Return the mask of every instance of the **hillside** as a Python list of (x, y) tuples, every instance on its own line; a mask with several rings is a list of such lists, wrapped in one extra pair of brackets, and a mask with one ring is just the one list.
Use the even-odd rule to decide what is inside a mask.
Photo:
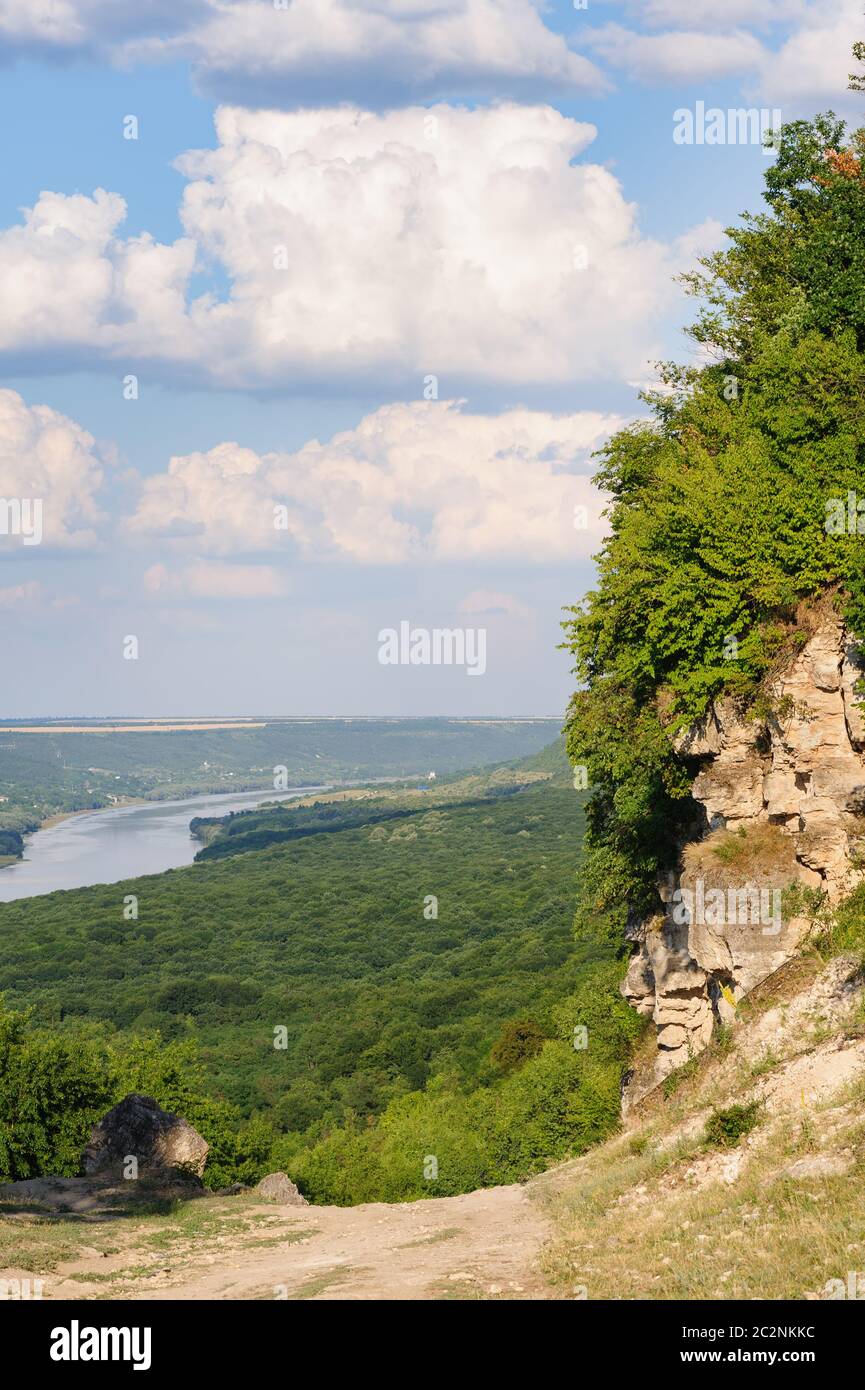
[[(82, 1130), (114, 1085), (155, 1093), (169, 1108), (188, 1107), (212, 1144), (209, 1179), (216, 1187), (275, 1163), (288, 1169), (314, 1199), (345, 1202), (451, 1193), (524, 1176), (553, 1156), (581, 1148), (615, 1124), (623, 1051), (640, 1024), (615, 991), (620, 966), (606, 943), (572, 942), (572, 907), (583, 829), (583, 794), (574, 790), (560, 749), (546, 759), (555, 772), (503, 767), (421, 791), (382, 787), (345, 798), (228, 818), (230, 855), (153, 877), (13, 902), (0, 907), (0, 988), (13, 1012), (32, 1005), (31, 1037), (10, 1014), (7, 1024), (37, 1067), (48, 1040), (93, 1067), (69, 1131)], [(46, 1171), (53, 1140), (46, 1136), (39, 1158), (27, 1149), (4, 1166), (15, 1177)], [(594, 1018), (597, 1041), (591, 1056), (577, 1049), (574, 1030)], [(436, 1174), (424, 1174), (425, 1154), (438, 1154)], [(197, 1048), (198, 1067), (183, 1049)], [(138, 916), (123, 913), (134, 898)]]
[[(684, 1073), (646, 1098), (621, 1134), (526, 1183), (422, 1202), (354, 1207), (273, 1207), (247, 1193), (137, 1210), (127, 1194), (79, 1197), (61, 1185), (34, 1184), (0, 1192), (0, 1212), (17, 1219), (0, 1224), (0, 1278), (42, 1278), (44, 1298), (365, 1300), (387, 1298), (433, 1300), (590, 1299), (842, 1299), (865, 1291), (865, 1219), (860, 1196), (865, 1167), (865, 995), (858, 954), (825, 958), (813, 952), (778, 971), (741, 1006), (739, 1022)], [(93, 1221), (102, 1209), (112, 1212), (110, 1223)]]
[(96, 729), (60, 734), (47, 723), (39, 732), (21, 732), (10, 723), (0, 737), (0, 830), (30, 831), (51, 814), (111, 805), (117, 798), (183, 796), (201, 792), (254, 789), (273, 785), (275, 768), (283, 768), (289, 785), (315, 785), (332, 781), (363, 781), (419, 775), (453, 773), (525, 756), (545, 746), (560, 730), (555, 720), (395, 719), (296, 719), (263, 723), (262, 727), (120, 732)]

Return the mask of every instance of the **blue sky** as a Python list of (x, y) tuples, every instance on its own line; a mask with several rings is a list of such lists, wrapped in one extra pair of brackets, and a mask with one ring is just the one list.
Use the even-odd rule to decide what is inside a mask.
[[(614, 428), (643, 410), (635, 394), (658, 358), (694, 354), (679, 329), (690, 313), (672, 278), (722, 241), (722, 228), (758, 204), (767, 155), (756, 144), (680, 145), (671, 138), (677, 108), (754, 106), (793, 119), (831, 106), (856, 121), (860, 99), (845, 92), (850, 46), (860, 31), (858, 2), (658, 0), (538, 6), (527, 0), (292, 0), (202, 0), (179, 9), (157, 2), (122, 11), (105, 0), (0, 1), (0, 121), (16, 138), (4, 142), (0, 188), (0, 498), (42, 498), (46, 525), (39, 545), (0, 533), (0, 620), (3, 626), (2, 714), (405, 713), (560, 714), (571, 688), (567, 656), (558, 650), (560, 610), (586, 592), (603, 529), (590, 456)], [(485, 627), (488, 669), (475, 680), (459, 667), (387, 667), (378, 662), (379, 631), (406, 619), (419, 627)], [(139, 638), (138, 660), (123, 659), (123, 637)], [(274, 507), (283, 507), (287, 528), (275, 532)]]

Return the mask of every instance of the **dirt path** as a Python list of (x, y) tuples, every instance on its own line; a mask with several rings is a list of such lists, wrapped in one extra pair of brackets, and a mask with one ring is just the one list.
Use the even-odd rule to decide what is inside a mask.
[[(448, 1198), (395, 1205), (371, 1204), (351, 1208), (278, 1206), (248, 1197), (204, 1199), (186, 1204), (182, 1217), (133, 1221), (87, 1221), (76, 1229), (76, 1257), (60, 1261), (43, 1277), (44, 1299), (306, 1299), (333, 1300), (534, 1299), (549, 1296), (536, 1259), (549, 1234), (548, 1221), (527, 1187), (514, 1185)], [(15, 1275), (31, 1273), (22, 1262)]]

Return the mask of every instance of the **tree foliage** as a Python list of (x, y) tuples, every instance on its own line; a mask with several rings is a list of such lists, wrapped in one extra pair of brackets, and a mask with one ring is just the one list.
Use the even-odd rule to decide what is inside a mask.
[(865, 496), (865, 131), (851, 133), (832, 114), (782, 127), (776, 161), (765, 173), (766, 212), (747, 216), (727, 232), (728, 247), (701, 262), (701, 271), (683, 278), (701, 304), (691, 333), (700, 350), (699, 366), (662, 365), (662, 387), (645, 396), (652, 417), (617, 433), (601, 453), (597, 482), (609, 495), (609, 536), (600, 555), (597, 587), (564, 624), (580, 684), (569, 711), (568, 744), (572, 762), (587, 764), (594, 792), (588, 813), (590, 851), (580, 921), (600, 914), (613, 934), (656, 902), (654, 880), (673, 858), (695, 810), (688, 791), (694, 770), (673, 752), (671, 734), (702, 715), (712, 700), (725, 693), (746, 705), (756, 700), (771, 670), (797, 642), (803, 602), (835, 592), (855, 633), (865, 634), (864, 507), (851, 529), (827, 524)]

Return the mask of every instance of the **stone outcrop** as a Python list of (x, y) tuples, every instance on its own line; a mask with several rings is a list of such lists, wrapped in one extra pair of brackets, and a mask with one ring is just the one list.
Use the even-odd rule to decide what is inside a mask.
[(633, 1077), (622, 1098), (625, 1111), (658, 1080), (707, 1046), (716, 1022), (731, 1022), (739, 999), (796, 953), (811, 926), (804, 893), (789, 892), (793, 886), (818, 891), (833, 906), (865, 876), (859, 864), (865, 845), (865, 711), (855, 686), (863, 677), (863, 655), (833, 611), (824, 612), (797, 656), (769, 685), (771, 716), (759, 722), (739, 711), (732, 701), (719, 701), (704, 720), (679, 735), (674, 743), (680, 755), (696, 760), (692, 794), (705, 813), (703, 838), (681, 848), (678, 871), (659, 887), (661, 906), (657, 916), (630, 929), (636, 948), (621, 992), (638, 1011), (653, 1018), (657, 1031), (657, 1054), (648, 1070)]
[(134, 1175), (140, 1177), (167, 1174), (185, 1174), (200, 1179), (204, 1171), (209, 1145), (185, 1119), (165, 1111), (152, 1098), (138, 1094), (129, 1094), (94, 1126), (83, 1156), (84, 1174), (126, 1174), (130, 1159), (136, 1159)]

